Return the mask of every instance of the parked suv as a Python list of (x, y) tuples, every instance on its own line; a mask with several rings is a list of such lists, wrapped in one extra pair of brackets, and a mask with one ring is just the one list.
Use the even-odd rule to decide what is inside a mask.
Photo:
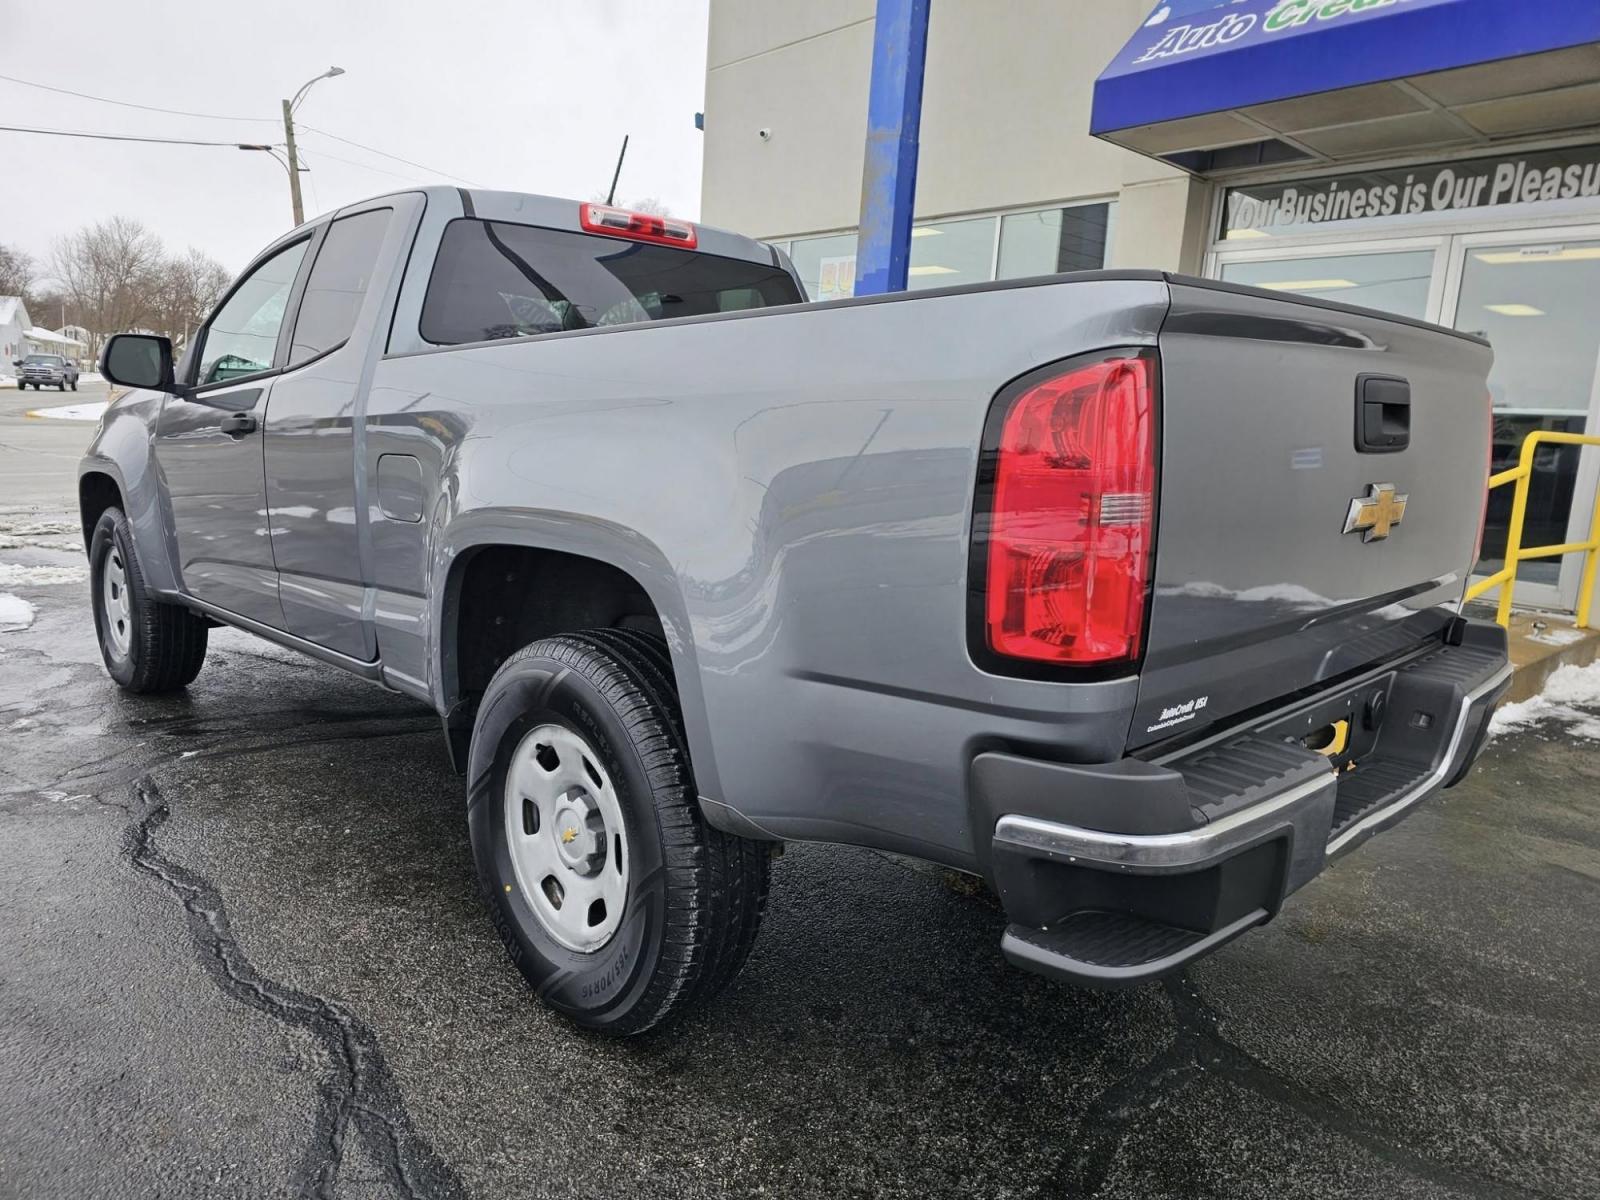
[(31, 354), (22, 359), (14, 361), (14, 365), (18, 370), (18, 386), (20, 390), (31, 386), (40, 391), (46, 386), (53, 386), (62, 391), (77, 390), (79, 372), (75, 363), (61, 355), (49, 354)]

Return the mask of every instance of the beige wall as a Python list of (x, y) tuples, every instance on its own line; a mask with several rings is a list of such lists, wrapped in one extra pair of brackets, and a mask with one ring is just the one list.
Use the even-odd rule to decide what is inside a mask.
[[(1148, 12), (1151, 0), (932, 0), (916, 211), (921, 218), (1080, 199), (1119, 198), (1111, 262), (1192, 270), (1198, 268), (1209, 191), (1175, 170), (1088, 136), (1093, 81)], [(875, 3), (871, 0), (711, 0), (702, 214), (706, 222), (769, 238), (855, 227), (858, 218)]]

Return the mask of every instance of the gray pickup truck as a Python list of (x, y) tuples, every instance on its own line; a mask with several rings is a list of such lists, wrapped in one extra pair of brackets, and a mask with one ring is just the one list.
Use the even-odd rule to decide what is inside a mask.
[(588, 1028), (635, 1033), (717, 992), (745, 962), (765, 906), (772, 855), (790, 839), (844, 843), (912, 856), (987, 879), (1005, 907), (1004, 955), (1018, 965), (1079, 984), (1127, 984), (1174, 970), (1268, 920), (1327, 864), (1467, 772), (1510, 675), (1502, 630), (1458, 615), (1480, 534), (1489, 446), (1486, 344), (1469, 336), (1374, 312), (1148, 271), (1106, 271), (814, 305), (779, 250), (714, 228), (573, 201), (432, 186), (352, 205), (282, 236), (248, 268), (176, 364), (166, 339), (122, 334), (105, 347), (104, 376), (134, 390), (112, 403), (80, 468), (80, 496), (100, 645), (110, 676), (134, 693), (183, 688), (201, 668), (210, 626), (241, 628), (424, 702), (436, 709), (468, 795), (465, 814), (490, 916), (513, 961), (547, 1003)]
[(31, 386), (37, 391), (47, 386), (56, 388), (61, 391), (71, 390), (76, 391), (78, 386), (79, 372), (75, 363), (61, 355), (51, 354), (30, 354), (13, 363), (17, 371), (17, 380), (19, 391)]

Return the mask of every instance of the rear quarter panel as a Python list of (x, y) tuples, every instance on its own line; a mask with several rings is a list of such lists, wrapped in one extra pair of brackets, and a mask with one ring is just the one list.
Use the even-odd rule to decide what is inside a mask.
[[(1168, 302), (1166, 284), (1154, 277), (1071, 281), (777, 311), (755, 317), (693, 321), (551, 336), (516, 344), (390, 357), (378, 363), (367, 413), (376, 443), (421, 457), (428, 481), (425, 578), (408, 590), (431, 597), (426, 634), (436, 702), (454, 703), (449, 672), (441, 668), (443, 577), (454, 557), (478, 543), (508, 540), (599, 557), (632, 572), (654, 600), (671, 643), (699, 788), (714, 819), (728, 806), (771, 834), (879, 845), (965, 866), (974, 862), (964, 776), (975, 747), (1030, 744), (1081, 762), (1116, 758), (1124, 743), (1135, 681), (1073, 685), (990, 676), (973, 665), (966, 648), (967, 550), (980, 435), (992, 397), (1007, 381), (1042, 364), (1106, 346), (1153, 344)], [(405, 610), (405, 596), (380, 594), (378, 609)]]

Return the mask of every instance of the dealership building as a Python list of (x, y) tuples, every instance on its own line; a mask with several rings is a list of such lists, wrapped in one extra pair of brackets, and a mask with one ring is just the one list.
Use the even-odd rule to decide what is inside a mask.
[[(1160, 268), (1384, 309), (1486, 335), (1497, 350), (1492, 384), (1497, 469), (1510, 465), (1525, 433), (1538, 429), (1600, 432), (1600, 0), (929, 0), (908, 286), (914, 290), (1101, 267)], [(702, 217), (785, 247), (815, 300), (853, 295), (878, 6), (873, 0), (711, 0)], [(1600, 452), (1561, 447), (1535, 463), (1525, 543), (1584, 540), (1594, 503)], [(1580, 555), (1524, 564), (1518, 601), (1571, 609), (1577, 593)], [(1485, 560), (1504, 544), (1507, 503), (1495, 494)]]

